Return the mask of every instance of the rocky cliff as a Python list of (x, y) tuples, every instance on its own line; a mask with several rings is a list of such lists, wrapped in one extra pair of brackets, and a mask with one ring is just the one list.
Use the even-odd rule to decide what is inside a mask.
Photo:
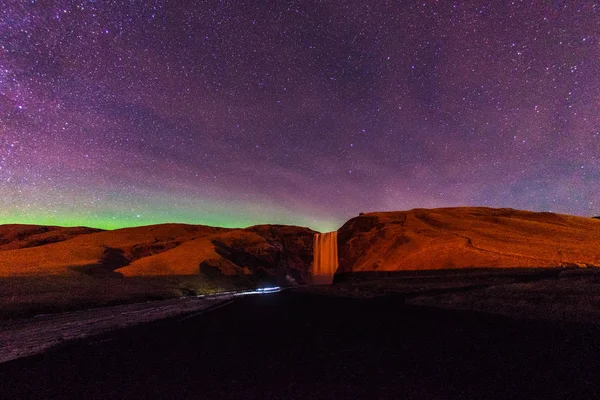
[[(67, 228), (21, 225), (0, 225), (0, 277), (79, 274), (98, 276), (196, 276), (207, 281), (235, 282), (243, 286), (252, 286), (259, 282), (283, 284), (307, 283), (313, 256), (313, 231), (304, 227), (276, 225), (260, 225), (242, 229), (231, 229), (187, 224), (162, 224), (150, 226), (104, 231), (87, 228)], [(361, 271), (387, 271), (472, 268), (587, 266), (600, 266), (600, 223), (599, 219), (505, 209), (465, 207), (459, 208), (424, 209), (396, 212), (366, 213), (350, 220), (338, 230), (339, 260), (338, 273)]]
[(361, 271), (389, 271), (466, 268), (515, 267), (600, 266), (600, 222), (594, 219), (549, 213), (477, 207), (463, 207), (459, 208), (417, 209), (400, 212), (384, 212), (363, 214), (350, 220), (338, 230), (339, 264), (338, 273)]

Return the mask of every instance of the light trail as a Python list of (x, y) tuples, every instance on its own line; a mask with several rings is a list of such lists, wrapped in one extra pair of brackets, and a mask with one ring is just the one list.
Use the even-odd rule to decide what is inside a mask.
[(220, 292), (212, 294), (199, 295), (195, 297), (202, 298), (210, 298), (226, 296), (240, 296), (256, 294), (267, 294), (279, 292), (283, 290), (280, 286), (271, 287), (259, 288), (253, 290), (239, 291), (230, 291)]

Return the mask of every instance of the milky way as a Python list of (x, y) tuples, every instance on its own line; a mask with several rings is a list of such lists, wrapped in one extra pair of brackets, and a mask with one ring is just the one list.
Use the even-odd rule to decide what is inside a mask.
[(240, 227), (257, 223), (289, 223), (329, 231), (359, 212), (462, 205), (507, 207), (590, 216), (600, 214), (600, 4), (594, 1), (420, 2), (347, 0), (343, 1), (39, 1), (5, 0), (0, 10), (0, 222), (98, 226), (109, 228), (165, 222), (181, 222)]

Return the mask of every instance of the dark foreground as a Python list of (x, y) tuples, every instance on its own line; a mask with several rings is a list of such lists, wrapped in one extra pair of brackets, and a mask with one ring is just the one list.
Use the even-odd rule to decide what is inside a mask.
[(352, 398), (481, 399), (550, 399), (599, 398), (600, 328), (580, 324), (526, 320), (468, 311), (455, 311), (404, 305), (403, 296), (387, 296), (368, 299), (323, 296), (310, 293), (284, 292), (270, 295), (246, 297), (210, 312), (185, 319), (181, 316), (109, 333), (65, 345), (40, 355), (0, 364), (0, 392), (3, 398), (80, 398), (91, 399), (136, 398), (213, 398), (348, 399)]

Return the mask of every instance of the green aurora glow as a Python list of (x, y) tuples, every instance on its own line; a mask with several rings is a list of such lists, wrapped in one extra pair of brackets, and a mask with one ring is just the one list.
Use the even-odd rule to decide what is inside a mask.
[(172, 200), (127, 202), (135, 205), (124, 208), (118, 201), (108, 203), (84, 204), (77, 202), (78, 206), (53, 208), (44, 208), (34, 203), (17, 206), (4, 206), (0, 212), (0, 224), (10, 224), (14, 223), (25, 224), (62, 226), (84, 226), (103, 229), (113, 229), (167, 223), (182, 223), (234, 228), (242, 228), (259, 224), (278, 224), (304, 226), (322, 232), (336, 230), (344, 221), (316, 217), (312, 218), (300, 213), (295, 213), (288, 210), (271, 207), (266, 208), (259, 204), (239, 202), (208, 201), (188, 202)]

